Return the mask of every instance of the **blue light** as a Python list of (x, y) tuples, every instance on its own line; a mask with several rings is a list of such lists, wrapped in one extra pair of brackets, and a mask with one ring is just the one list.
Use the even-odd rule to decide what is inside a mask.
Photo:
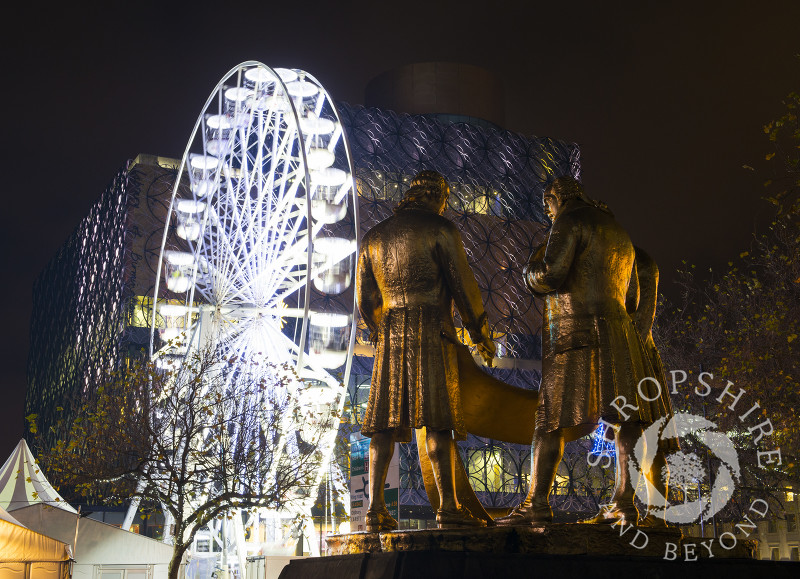
[(606, 456), (615, 457), (615, 445), (613, 439), (609, 440), (606, 437), (606, 432), (608, 427), (604, 424), (600, 424), (592, 435), (593, 441), (593, 445), (590, 451), (592, 455), (599, 456)]

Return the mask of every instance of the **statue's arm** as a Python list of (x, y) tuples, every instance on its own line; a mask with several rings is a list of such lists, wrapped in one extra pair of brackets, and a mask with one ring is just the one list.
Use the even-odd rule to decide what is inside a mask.
[(565, 280), (573, 262), (580, 237), (580, 225), (567, 216), (557, 218), (551, 230), (543, 258), (539, 260), (533, 258), (526, 269), (525, 274), (526, 283), (531, 292), (538, 294), (545, 294), (557, 290)]
[(639, 304), (633, 317), (635, 324), (645, 339), (651, 333), (657, 307), (659, 272), (657, 265), (653, 259), (640, 248), (636, 248), (636, 260), (640, 292)]
[(636, 261), (634, 261), (626, 294), (625, 304), (626, 306), (626, 311), (634, 318), (635, 314), (641, 304), (640, 299), (640, 291), (639, 278)]
[(490, 336), (488, 320), (482, 301), (482, 297), (473, 272), (469, 265), (466, 253), (460, 233), (454, 225), (450, 225), (442, 231), (437, 242), (437, 250), (439, 254), (439, 261), (443, 268), (445, 279), (459, 313), (473, 343), (477, 345), (479, 352), (486, 362), (490, 365), (496, 351), (495, 345)]
[(357, 265), (356, 286), (358, 309), (370, 332), (370, 340), (374, 343), (380, 321), (382, 306), (382, 299), (373, 271), (367, 243), (364, 243), (361, 248)]

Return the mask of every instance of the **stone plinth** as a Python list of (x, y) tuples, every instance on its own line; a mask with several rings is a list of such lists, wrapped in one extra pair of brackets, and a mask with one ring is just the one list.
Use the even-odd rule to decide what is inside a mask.
[(794, 578), (800, 566), (790, 563), (754, 560), (756, 542), (741, 539), (725, 541), (723, 547), (717, 539), (704, 539), (706, 547), (697, 538), (684, 538), (677, 529), (602, 525), (552, 524), (539, 527), (497, 527), (478, 529), (413, 530), (382, 533), (356, 533), (329, 537), (328, 542), (336, 556), (294, 560), (282, 572), (281, 579), (495, 579), (521, 578), (564, 579), (572, 577), (612, 576), (616, 578), (679, 579), (739, 579), (761, 577), (773, 579)]
[(615, 579), (757, 579), (796, 579), (798, 563), (732, 559), (700, 559), (694, 562), (668, 561), (653, 557), (552, 556), (548, 555), (445, 551), (408, 551), (384, 553), (367, 553), (293, 560), (281, 573), (280, 579), (557, 579), (608, 577)]
[(726, 558), (751, 559), (755, 557), (756, 542), (739, 539), (734, 543), (728, 540), (722, 546), (717, 539), (706, 539), (684, 538), (676, 528), (656, 528), (600, 524), (591, 525), (562, 523), (539, 526), (495, 527), (475, 529), (440, 529), (395, 531), (383, 533), (355, 533), (328, 537), (328, 545), (334, 555), (420, 551), (455, 551), (462, 552), (585, 556), (672, 557), (691, 560), (695, 558)]

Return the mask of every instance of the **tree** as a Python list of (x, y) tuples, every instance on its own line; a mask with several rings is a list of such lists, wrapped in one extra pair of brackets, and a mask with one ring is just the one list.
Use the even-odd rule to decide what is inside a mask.
[[(698, 398), (688, 387), (675, 401), (677, 406), (704, 413), (718, 410), (715, 420), (728, 432), (735, 432), (746, 454), (743, 487), (750, 487), (751, 495), (766, 494), (781, 500), (783, 487), (788, 483), (800, 484), (800, 432), (795, 427), (800, 417), (800, 265), (800, 131), (797, 112), (800, 107), (800, 95), (793, 93), (785, 100), (786, 114), (764, 127), (773, 149), (765, 158), (774, 165), (774, 176), (765, 182), (768, 194), (763, 198), (777, 207), (774, 218), (766, 232), (755, 236), (749, 249), (730, 261), (726, 270), (701, 277), (692, 265), (680, 273), (681, 298), (677, 304), (662, 304), (656, 322), (656, 339), (667, 369), (690, 371), (695, 379), (701, 370), (713, 374), (713, 394), (704, 398), (700, 408)], [(724, 411), (734, 399), (726, 396), (724, 405), (717, 402), (729, 380), (733, 382), (732, 391), (745, 390), (746, 396), (736, 406), (736, 412)], [(757, 452), (768, 447), (781, 449), (780, 461), (775, 457), (768, 469), (762, 468), (768, 459), (762, 456), (760, 465)], [(759, 431), (749, 429), (768, 418), (775, 431), (756, 443)], [(756, 403), (760, 406), (744, 420), (739, 417)]]
[[(289, 369), (269, 365), (243, 364), (210, 350), (192, 353), (182, 365), (132, 360), (128, 368), (99, 379), (74, 410), (74, 414), (58, 422), (55, 446), (40, 450), (38, 460), (54, 481), (87, 497), (113, 503), (138, 498), (161, 506), (175, 524), (171, 534), (174, 548), (169, 570), (170, 579), (177, 579), (179, 566), (196, 533), (216, 519), (234, 516), (238, 510), (264, 507), (274, 509), (290, 507), (305, 500), (315, 490), (322, 457), (317, 445), (320, 436), (334, 425), (330, 412), (300, 406), (298, 399), (303, 386)], [(32, 432), (36, 434), (35, 416), (28, 416)]]

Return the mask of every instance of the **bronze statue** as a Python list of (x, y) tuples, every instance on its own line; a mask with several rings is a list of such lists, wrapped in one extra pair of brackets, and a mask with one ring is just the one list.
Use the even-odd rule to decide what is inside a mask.
[(489, 365), (495, 352), (479, 290), (467, 258), (458, 228), (442, 216), (449, 196), (449, 187), (442, 176), (432, 171), (423, 171), (417, 175), (393, 215), (366, 233), (362, 241), (357, 270), (357, 294), (359, 309), (376, 347), (370, 394), (361, 432), (370, 438), (370, 507), (366, 516), (366, 527), (369, 532), (397, 529), (397, 522), (388, 514), (383, 497), (385, 479), (396, 441), (410, 442), (411, 428), (426, 428), (425, 445), (440, 499), (436, 521), (441, 526), (479, 526), (486, 523), (459, 502), (456, 492), (456, 466), (460, 464), (454, 440), (467, 437), (460, 396), (458, 347), (464, 348), (457, 339), (451, 309), (455, 303), (471, 339)]
[[(543, 374), (535, 423), (531, 484), (527, 498), (507, 516), (496, 520), (497, 524), (538, 524), (552, 521), (549, 495), (563, 451), (564, 443), (592, 432), (601, 419), (615, 426), (615, 439), (617, 451), (616, 486), (611, 505), (590, 521), (637, 520), (633, 489), (628, 468), (628, 458), (644, 426), (667, 412), (661, 400), (649, 402), (638, 395), (639, 380), (654, 373), (628, 311), (636, 311), (638, 288), (634, 248), (628, 235), (605, 207), (586, 198), (580, 183), (570, 177), (562, 177), (555, 180), (544, 196), (545, 210), (553, 223), (547, 245), (533, 255), (524, 273), (528, 289), (545, 300), (543, 327)], [(619, 412), (612, 403), (621, 394), (637, 411)]]

